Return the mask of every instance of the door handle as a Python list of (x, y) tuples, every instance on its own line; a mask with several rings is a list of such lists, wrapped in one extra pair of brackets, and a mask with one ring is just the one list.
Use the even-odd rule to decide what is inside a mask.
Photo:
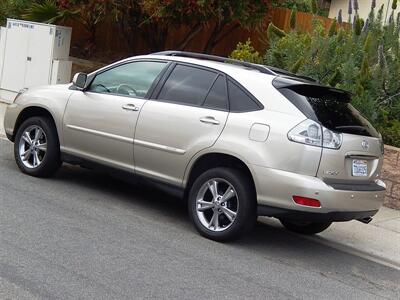
[(204, 117), (200, 118), (200, 122), (205, 123), (216, 125), (218, 125), (221, 123), (213, 117), (209, 116), (206, 117)]
[(133, 104), (125, 104), (127, 105), (123, 105), (122, 108), (122, 109), (132, 111), (138, 111), (139, 109), (139, 107), (138, 107)]

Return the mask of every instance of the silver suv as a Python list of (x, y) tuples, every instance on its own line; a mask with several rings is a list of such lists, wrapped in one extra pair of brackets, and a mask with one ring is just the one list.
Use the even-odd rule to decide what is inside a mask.
[(5, 127), (8, 138), (15, 144), (15, 159), (21, 171), (32, 176), (45, 177), (54, 173), (65, 162), (87, 167), (104, 166), (133, 175), (142, 176), (173, 188), (188, 200), (189, 213), (197, 230), (204, 236), (221, 242), (237, 238), (253, 226), (258, 215), (278, 218), (287, 229), (304, 234), (314, 234), (325, 230), (332, 222), (356, 219), (367, 223), (380, 207), (384, 197), (385, 185), (379, 178), (383, 154), (383, 143), (380, 135), (360, 113), (350, 105), (351, 95), (343, 90), (322, 86), (309, 78), (300, 77), (279, 69), (212, 56), (185, 52), (171, 51), (125, 59), (87, 75), (80, 73), (75, 76), (72, 84), (28, 89), (22, 90), (6, 111)]

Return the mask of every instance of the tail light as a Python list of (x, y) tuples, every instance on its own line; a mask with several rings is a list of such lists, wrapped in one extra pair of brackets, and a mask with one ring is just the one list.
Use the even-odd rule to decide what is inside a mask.
[(309, 119), (307, 119), (289, 131), (288, 135), (288, 139), (294, 142), (300, 143), (308, 145), (315, 146), (332, 149), (339, 149), (342, 144), (342, 134), (332, 131), (328, 129), (316, 122)]
[(384, 144), (381, 134), (379, 140), (380, 145), (380, 149), (382, 154), (383, 155), (385, 151), (384, 150)]

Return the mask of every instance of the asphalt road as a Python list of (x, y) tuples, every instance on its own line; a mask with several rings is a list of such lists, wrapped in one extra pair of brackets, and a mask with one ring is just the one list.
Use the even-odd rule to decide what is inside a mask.
[(140, 299), (144, 298), (185, 299), (290, 299), (294, 298), (311, 299), (400, 299), (400, 271), (328, 247), (278, 228), (265, 225), (260, 223), (250, 235), (237, 243), (221, 244), (200, 237), (189, 222), (185, 204), (152, 187), (137, 183), (131, 184), (104, 174), (66, 165), (51, 179), (37, 179), (21, 174), (14, 163), (11, 143), (0, 139), (0, 299)]

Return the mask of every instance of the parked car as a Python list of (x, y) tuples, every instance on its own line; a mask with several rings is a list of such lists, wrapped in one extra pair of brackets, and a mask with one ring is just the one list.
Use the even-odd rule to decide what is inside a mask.
[(125, 59), (87, 75), (80, 73), (76, 74), (72, 84), (33, 88), (21, 91), (5, 113), (5, 127), (8, 138), (14, 143), (16, 162), (21, 171), (31, 176), (46, 177), (51, 175), (65, 162), (84, 166), (101, 165), (166, 184), (179, 190), (188, 202), (189, 213), (194, 225), (201, 235), (219, 241), (231, 240), (239, 237), (254, 225), (258, 216), (277, 217), (287, 229), (304, 234), (316, 234), (326, 229), (332, 222), (356, 219), (368, 223), (381, 206), (385, 192), (385, 185), (379, 178), (383, 155), (383, 143), (380, 135), (350, 103), (352, 95), (345, 91), (320, 85), (311, 79), (295, 75), (279, 69), (212, 56), (185, 52), (171, 51)]

